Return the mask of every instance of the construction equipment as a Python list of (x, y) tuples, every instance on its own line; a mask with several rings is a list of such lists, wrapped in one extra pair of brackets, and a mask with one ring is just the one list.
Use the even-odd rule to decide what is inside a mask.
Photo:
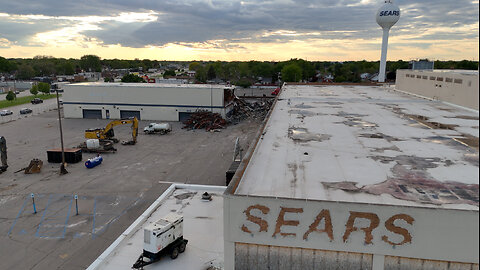
[(0, 174), (4, 172), (8, 168), (7, 161), (7, 152), (6, 141), (5, 137), (1, 136), (0, 137), (0, 158), (1, 162), (0, 169)]
[(138, 121), (136, 117), (128, 118), (118, 120), (114, 120), (107, 124), (106, 128), (89, 129), (85, 131), (85, 139), (99, 139), (100, 142), (111, 141), (114, 143), (118, 143), (118, 139), (114, 138), (114, 132), (113, 127), (120, 125), (132, 124), (132, 140), (128, 141), (122, 141), (122, 144), (127, 145), (132, 145), (136, 144), (136, 141), (138, 133)]
[(138, 269), (143, 269), (144, 266), (148, 265), (160, 260), (161, 256), (168, 253), (172, 259), (176, 259), (180, 253), (184, 253), (188, 240), (183, 238), (183, 216), (173, 213), (167, 214), (167, 216), (144, 228), (144, 237), (143, 252), (131, 268)]
[(159, 123), (161, 124), (154, 123), (150, 123), (149, 125), (144, 128), (144, 132), (148, 134), (158, 133), (162, 135), (164, 135), (168, 133), (172, 130), (171, 125), (168, 123)]
[(89, 139), (76, 147), (81, 148), (82, 152), (89, 153), (93, 152), (94, 153), (107, 153), (109, 152), (113, 153), (117, 151), (117, 149), (113, 146), (113, 142), (109, 140), (105, 140), (101, 141), (97, 139)]
[(38, 159), (32, 159), (27, 167), (21, 169), (17, 171), (14, 172), (17, 173), (21, 171), (24, 171), (25, 174), (41, 173), (40, 172), (43, 165), (43, 161)]

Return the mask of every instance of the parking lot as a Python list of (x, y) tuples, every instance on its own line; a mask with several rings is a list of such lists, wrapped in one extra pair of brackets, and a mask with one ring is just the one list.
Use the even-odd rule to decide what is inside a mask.
[[(83, 161), (96, 155), (84, 153), (82, 162), (67, 165), (68, 174), (62, 176), (58, 174), (59, 164), (47, 163), (46, 150), (60, 147), (57, 111), (53, 109), (0, 124), (0, 135), (6, 137), (9, 169), (0, 176), (0, 269), (84, 269), (168, 187), (168, 182), (176, 182), (194, 184), (225, 185), (225, 172), (231, 163), (235, 139), (239, 136), (242, 147), (246, 149), (256, 133), (260, 122), (246, 120), (238, 125), (230, 126), (220, 132), (207, 132), (203, 130), (184, 130), (182, 123), (172, 122), (173, 131), (167, 135), (145, 135), (142, 131), (149, 121), (140, 121), (138, 141), (136, 145), (116, 145), (118, 152), (111, 154), (103, 154), (103, 163), (92, 169), (85, 168)], [(84, 141), (84, 130), (89, 128), (104, 127), (109, 120), (79, 119), (64, 119), (63, 124), (65, 147), (74, 147)], [(40, 158), (44, 163), (41, 173), (27, 175), (22, 172), (14, 173), (27, 166), (32, 158)], [(120, 140), (127, 140), (131, 137), (129, 125), (115, 127), (116, 137)]]

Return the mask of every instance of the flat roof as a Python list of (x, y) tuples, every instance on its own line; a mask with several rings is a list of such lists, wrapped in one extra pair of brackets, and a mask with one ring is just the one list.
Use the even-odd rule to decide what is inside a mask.
[(107, 82), (82, 82), (80, 83), (76, 83), (68, 84), (68, 87), (75, 86), (99, 87), (136, 87), (159, 88), (209, 88), (207, 89), (214, 88), (223, 88), (221, 89), (230, 88), (234, 88), (231, 86), (212, 84), (177, 84), (173, 83), (169, 84), (165, 83), (137, 83)]
[[(223, 220), (223, 200), (222, 193), (226, 187), (194, 185), (183, 185), (173, 184), (145, 213), (104, 252), (88, 269), (130, 269), (143, 251), (144, 233), (143, 229), (169, 214), (174, 213), (181, 215), (184, 219), (183, 230), (184, 237), (188, 242), (185, 252), (179, 255), (177, 259), (173, 260), (167, 254), (158, 261), (144, 268), (149, 269), (194, 269), (202, 270), (212, 266), (222, 268), (224, 259)], [(213, 197), (211, 201), (202, 200), (202, 194), (206, 191)], [(147, 217), (144, 221), (141, 217)]]
[(240, 195), (361, 203), (478, 210), (479, 178), (479, 155), (478, 148), (479, 126), (479, 114), (436, 101), (422, 99), (386, 88), (373, 86), (285, 85), (281, 92), (265, 127), (234, 193)]
[(412, 70), (406, 69), (407, 71), (420, 72), (426, 72), (443, 73), (458, 74), (471, 76), (472, 75), (477, 76), (479, 75), (479, 71), (477, 70), (461, 70), (443, 69), (424, 70)]

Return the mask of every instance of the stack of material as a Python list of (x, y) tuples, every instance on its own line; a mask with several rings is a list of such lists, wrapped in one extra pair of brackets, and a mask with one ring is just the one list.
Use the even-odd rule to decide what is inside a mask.
[(201, 111), (194, 112), (184, 123), (185, 126), (182, 128), (191, 129), (206, 129), (206, 131), (215, 130), (224, 128), (227, 124), (227, 120), (223, 119), (221, 115), (217, 113), (213, 113), (209, 111)]
[(248, 118), (259, 119), (263, 120), (266, 116), (272, 105), (274, 100), (272, 99), (265, 99), (261, 101), (252, 102), (248, 102), (244, 100), (236, 98), (234, 102), (233, 108), (227, 116), (227, 120), (232, 123), (236, 124), (243, 120)]

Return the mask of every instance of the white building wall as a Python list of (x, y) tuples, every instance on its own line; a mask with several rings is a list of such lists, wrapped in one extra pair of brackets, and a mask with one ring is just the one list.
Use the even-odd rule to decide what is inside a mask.
[[(255, 269), (252, 265), (246, 267), (240, 266), (246, 264), (239, 258), (250, 257), (250, 253), (255, 254), (256, 258), (248, 258), (247, 263), (258, 264), (265, 254), (258, 253), (259, 247), (268, 246), (270, 252), (277, 253), (282, 251), (279, 247), (294, 248), (283, 252), (299, 255), (295, 257), (287, 257), (292, 265), (300, 263), (302, 251), (314, 250), (320, 259), (333, 255), (338, 256), (332, 263), (347, 263), (352, 260), (365, 262), (372, 267), (367, 269), (392, 269), (388, 264), (401, 258), (405, 261), (434, 263), (439, 262), (443, 265), (469, 264), (474, 267), (478, 267), (479, 237), (478, 211), (445, 209), (363, 204), (323, 201), (313, 201), (290, 199), (232, 195), (224, 194), (224, 214), (225, 222), (224, 233), (225, 249), (225, 269)], [(363, 254), (356, 257), (350, 253)], [(394, 227), (388, 224), (393, 219)], [(338, 252), (332, 255), (327, 251)], [(281, 267), (272, 269), (291, 269)], [(369, 258), (368, 253), (374, 256)], [(415, 267), (413, 269), (424, 269)]]
[(412, 70), (397, 70), (396, 80), (396, 84), (395, 88), (398, 90), (418, 95), (429, 98), (454, 104), (476, 110), (479, 110), (479, 93), (478, 72), (466, 71), (442, 71)]
[(220, 113), (224, 118), (229, 109), (224, 107), (224, 86), (194, 85), (179, 86), (171, 85), (139, 84), (105, 83), (94, 84), (92, 83), (81, 83), (77, 84), (66, 85), (63, 97), (64, 103), (64, 112), (66, 118), (83, 118), (83, 109), (91, 109), (102, 110), (102, 118), (106, 118), (106, 112), (108, 109), (110, 115), (109, 119), (120, 119), (120, 110), (140, 111), (142, 120), (153, 120), (178, 121), (178, 112), (194, 112), (198, 109), (209, 110)]

